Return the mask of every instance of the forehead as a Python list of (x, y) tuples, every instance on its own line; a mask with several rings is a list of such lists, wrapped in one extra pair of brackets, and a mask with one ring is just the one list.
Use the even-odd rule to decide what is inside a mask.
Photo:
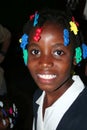
[[(61, 25), (56, 23), (54, 23), (46, 22), (43, 26), (39, 27), (36, 27), (32, 28), (32, 29), (29, 35), (30, 38), (34, 38), (32, 37), (36, 34), (36, 30), (39, 28), (43, 29), (42, 30), (40, 34), (41, 37), (46, 36), (54, 35), (52, 36), (57, 37), (55, 36), (59, 37), (61, 37), (59, 36), (63, 37), (63, 29)], [(46, 34), (46, 35), (45, 36), (45, 34)]]
[(56, 32), (62, 32), (63, 30), (62, 26), (60, 24), (47, 22), (43, 25), (43, 31), (47, 31)]
[(36, 30), (41, 27), (36, 27), (33, 28), (29, 35), (29, 39), (31, 45), (33, 43), (39, 46), (46, 46), (44, 47), (51, 46), (61, 46), (62, 44), (63, 48), (69, 49), (68, 50), (70, 49), (71, 51), (72, 49), (72, 44), (70, 44), (66, 47), (64, 44), (64, 36), (63, 32), (64, 28), (59, 24), (55, 23), (46, 22), (41, 28), (42, 28), (42, 31), (40, 35), (41, 38), (40, 39), (38, 42), (34, 41), (34, 37), (36, 34)]

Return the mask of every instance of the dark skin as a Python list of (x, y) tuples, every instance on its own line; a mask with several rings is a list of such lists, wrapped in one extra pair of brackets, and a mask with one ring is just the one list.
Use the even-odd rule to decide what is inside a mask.
[(46, 23), (43, 27), (43, 29), (40, 36), (41, 36), (41, 39), (38, 41), (34, 41), (33, 36), (34, 38), (35, 32), (35, 30), (33, 30), (32, 34), (29, 35), (29, 46), (28, 51), (29, 55), (28, 60), (28, 67), (31, 74), (36, 83), (41, 90), (45, 91), (46, 95), (45, 96), (43, 107), (43, 115), (46, 108), (50, 106), (66, 91), (70, 86), (73, 82), (72, 77), (71, 79), (71, 74), (73, 66), (73, 65), (75, 62), (73, 56), (74, 58), (72, 46), (71, 42), (67, 47), (65, 45), (64, 47), (63, 30), (59, 25), (48, 23)]

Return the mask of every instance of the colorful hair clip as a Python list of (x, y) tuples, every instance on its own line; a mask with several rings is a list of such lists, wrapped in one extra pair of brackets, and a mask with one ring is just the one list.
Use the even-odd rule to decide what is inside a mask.
[(74, 50), (76, 51), (75, 55), (76, 63), (78, 64), (82, 59), (82, 51), (80, 47), (78, 47)]
[(87, 45), (83, 43), (82, 46), (83, 54), (83, 58), (86, 59), (87, 57)]
[(41, 37), (40, 35), (42, 31), (42, 28), (37, 28), (36, 31), (36, 35), (35, 33), (34, 39), (35, 41), (39, 41)]
[(20, 40), (19, 42), (21, 42), (20, 48), (21, 47), (23, 51), (23, 57), (25, 65), (27, 65), (28, 53), (27, 49), (25, 49), (27, 44), (28, 44), (28, 35), (26, 34), (24, 34)]
[(36, 25), (38, 22), (39, 14), (37, 14), (37, 11), (35, 14), (33, 26), (37, 26)]
[(64, 36), (64, 44), (66, 47), (69, 43), (69, 31), (66, 29), (65, 28), (63, 32)]
[(73, 32), (76, 36), (78, 32), (78, 28), (76, 28), (80, 25), (76, 22), (74, 17), (72, 17), (72, 21), (68, 22), (70, 23), (70, 30), (73, 31)]
[(27, 65), (28, 56), (28, 52), (27, 49), (23, 49), (23, 57), (25, 65)]
[(33, 19), (35, 15), (33, 14), (34, 15), (30, 15), (30, 21), (33, 20)]
[(76, 22), (74, 16), (72, 16), (72, 20), (76, 25), (78, 28), (79, 24), (77, 21)]
[(28, 35), (26, 34), (25, 33), (19, 41), (21, 43), (20, 46), (22, 49), (26, 49), (25, 48), (28, 43)]

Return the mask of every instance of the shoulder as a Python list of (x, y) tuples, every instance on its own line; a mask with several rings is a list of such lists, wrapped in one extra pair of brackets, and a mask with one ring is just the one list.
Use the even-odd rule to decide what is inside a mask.
[(85, 86), (84, 90), (81, 92), (77, 99), (79, 100), (76, 100), (80, 102), (80, 105), (83, 104), (82, 106), (86, 106), (87, 109), (87, 86)]
[(34, 117), (36, 115), (37, 111), (37, 110), (39, 106), (36, 102), (41, 95), (43, 91), (39, 89), (37, 89), (34, 94), (33, 97), (33, 111)]
[(36, 101), (41, 95), (43, 91), (38, 88), (35, 92), (33, 96), (33, 101), (36, 102)]

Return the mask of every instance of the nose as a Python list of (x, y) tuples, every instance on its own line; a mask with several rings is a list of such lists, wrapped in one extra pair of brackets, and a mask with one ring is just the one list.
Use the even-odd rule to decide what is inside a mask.
[(54, 65), (52, 58), (51, 58), (47, 56), (44, 56), (40, 58), (39, 65), (41, 68), (49, 68), (53, 67), (53, 63)]

